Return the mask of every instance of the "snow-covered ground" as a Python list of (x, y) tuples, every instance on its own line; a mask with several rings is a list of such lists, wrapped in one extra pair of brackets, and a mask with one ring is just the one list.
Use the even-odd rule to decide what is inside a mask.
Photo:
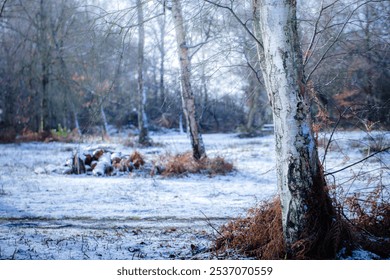
[[(50, 143), (32, 143), (0, 145), (0, 259), (187, 259), (206, 249), (216, 233), (215, 228), (235, 217), (245, 215), (247, 209), (256, 205), (258, 201), (274, 196), (277, 192), (273, 136), (241, 139), (234, 134), (212, 134), (204, 136), (208, 156), (222, 156), (233, 163), (236, 169), (232, 174), (210, 177), (200, 174), (184, 176), (178, 178), (152, 177), (141, 172), (135, 174), (109, 177), (99, 177), (84, 175), (63, 175), (60, 171), (66, 160), (75, 151), (101, 146), (130, 155), (133, 149), (122, 145), (120, 139), (115, 138), (109, 143), (82, 143), (78, 144)], [(382, 174), (381, 183), (389, 188), (390, 180), (390, 153), (382, 153), (354, 167), (335, 174), (336, 179), (349, 192), (366, 188), (367, 176), (375, 178)], [(339, 132), (334, 137), (335, 141), (328, 151), (326, 163), (327, 171), (337, 170), (366, 156), (369, 140), (365, 134), (357, 132)], [(154, 147), (137, 149), (150, 162), (158, 156), (167, 152), (174, 154), (191, 150), (187, 136), (171, 132), (152, 135), (153, 141), (160, 144)], [(351, 181), (352, 174), (362, 174)], [(384, 133), (386, 139), (390, 138), (389, 133)]]

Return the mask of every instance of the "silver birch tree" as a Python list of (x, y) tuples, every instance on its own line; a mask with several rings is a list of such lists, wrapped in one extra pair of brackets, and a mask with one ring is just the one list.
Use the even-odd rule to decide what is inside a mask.
[(181, 97), (182, 97), (183, 109), (187, 124), (187, 128), (189, 129), (188, 133), (190, 137), (194, 158), (199, 159), (206, 156), (205, 148), (199, 126), (196, 114), (194, 96), (191, 84), (191, 64), (186, 38), (186, 33), (183, 20), (181, 2), (180, 0), (172, 0), (172, 13), (175, 29), (177, 46), (180, 65)]
[(319, 161), (305, 90), (303, 65), (297, 29), (296, 0), (253, 0), (255, 33), (257, 40), (259, 58), (262, 68), (266, 90), (272, 107), (275, 129), (277, 173), (278, 185), (282, 209), (282, 223), (285, 243), (288, 256), (292, 258), (301, 253), (308, 257), (327, 257), (325, 252), (326, 235), (332, 226), (333, 209), (325, 189), (326, 185), (322, 168)]

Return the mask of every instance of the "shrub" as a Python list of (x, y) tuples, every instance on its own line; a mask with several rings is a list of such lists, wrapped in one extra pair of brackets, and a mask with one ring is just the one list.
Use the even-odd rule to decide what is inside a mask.
[(362, 194), (354, 194), (347, 197), (344, 201), (344, 207), (346, 212), (348, 212), (348, 217), (346, 217), (350, 223), (352, 225), (355, 237), (355, 247), (359, 247), (376, 254), (382, 258), (390, 258), (390, 204), (388, 194), (384, 194), (385, 186), (379, 185), (371, 191), (363, 196)]
[[(334, 251), (335, 255), (339, 252), (343, 252), (340, 257), (349, 257), (354, 249), (364, 249), (377, 255), (381, 258), (386, 259), (390, 257), (390, 205), (387, 194), (384, 194), (385, 188), (381, 185), (364, 195), (355, 194), (348, 196), (333, 196), (333, 201), (336, 211), (336, 216), (328, 232), (319, 247), (328, 250)], [(286, 255), (283, 238), (281, 214), (281, 209), (279, 197), (269, 201), (262, 202), (258, 207), (250, 209), (246, 217), (237, 219), (221, 227), (219, 236), (214, 242), (214, 248), (217, 254), (232, 252), (258, 259), (284, 259)], [(296, 257), (300, 259), (312, 258), (310, 250), (312, 244), (310, 240), (303, 239), (296, 242), (292, 247), (303, 248)], [(321, 258), (322, 251), (318, 251), (314, 258)], [(335, 248), (328, 248), (328, 244), (334, 244)]]
[(11, 143), (15, 141), (16, 136), (16, 132), (14, 128), (10, 127), (6, 128), (0, 128), (0, 143)]
[(168, 154), (164, 156), (160, 157), (159, 162), (154, 164), (155, 167), (152, 175), (156, 174), (160, 174), (167, 177), (188, 174), (192, 174), (199, 173), (206, 174), (211, 176), (218, 175), (224, 175), (228, 173), (233, 171), (234, 168), (232, 163), (227, 162), (225, 159), (219, 156), (215, 158), (210, 158), (206, 157), (196, 160), (193, 156), (191, 152), (188, 152), (172, 156)]

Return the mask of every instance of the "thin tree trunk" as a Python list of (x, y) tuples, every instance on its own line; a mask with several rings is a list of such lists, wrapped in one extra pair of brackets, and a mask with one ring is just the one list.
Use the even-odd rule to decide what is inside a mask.
[(138, 24), (138, 62), (137, 60), (138, 73), (138, 119), (139, 137), (138, 142), (141, 144), (149, 144), (147, 123), (147, 118), (145, 110), (146, 102), (146, 94), (144, 86), (143, 67), (144, 69), (144, 47), (145, 41), (144, 20), (142, 2), (141, 0), (137, 0)]
[(103, 127), (102, 139), (104, 140), (106, 136), (109, 136), (108, 131), (108, 124), (105, 112), (103, 106), (102, 101), (100, 107), (102, 122), (102, 129)]
[(160, 61), (160, 70), (159, 93), (159, 97), (161, 101), (161, 104), (164, 104), (165, 100), (165, 83), (164, 79), (165, 65), (165, 36), (166, 30), (165, 32), (166, 26), (166, 20), (165, 15), (164, 13), (162, 20), (162, 22), (160, 28), (160, 56), (161, 54)]
[(78, 119), (78, 115), (75, 109), (73, 108), (74, 121), (74, 125), (77, 133), (79, 136), (82, 136), (82, 134), (79, 123)]
[(179, 118), (179, 130), (180, 134), (184, 134), (183, 123), (182, 113), (181, 115), (180, 113)]
[(256, 83), (250, 75), (250, 79), (249, 96), (249, 110), (247, 118), (246, 129), (247, 132), (249, 133), (253, 132), (254, 128), (253, 125), (254, 127), (255, 116), (258, 109), (258, 101), (260, 93), (259, 87), (258, 89), (255, 84)]
[(191, 66), (186, 39), (186, 33), (184, 27), (181, 4), (179, 0), (172, 0), (172, 12), (176, 35), (179, 58), (181, 73), (181, 90), (184, 115), (185, 115), (193, 152), (193, 156), (196, 160), (206, 156), (205, 148), (201, 133), (200, 133), (198, 121), (196, 116), (195, 103), (194, 97), (191, 85)]
[[(201, 66), (201, 95), (200, 99), (201, 109), (201, 114), (199, 118), (199, 123), (202, 123), (204, 114), (206, 112), (208, 104), (208, 90), (206, 78), (206, 67), (204, 62)], [(205, 55), (203, 51), (202, 54), (202, 59), (205, 60)]]
[(43, 132), (45, 130), (49, 130), (49, 109), (48, 90), (50, 70), (50, 40), (48, 40), (48, 36), (47, 32), (48, 26), (47, 9), (43, 0), (40, 0), (40, 24), (38, 48), (41, 56), (41, 87), (39, 115), (39, 132)]
[(333, 209), (328, 196), (325, 190), (326, 184), (318, 156), (316, 144), (313, 134), (308, 106), (306, 100), (302, 59), (297, 30), (296, 1), (266, 0), (260, 1), (254, 0), (255, 18), (255, 34), (259, 38), (258, 51), (266, 88), (273, 111), (275, 130), (278, 187), (282, 208), (282, 222), (286, 249), (290, 257), (302, 256), (315, 258), (327, 257), (334, 252), (326, 253), (325, 250), (334, 250), (334, 248), (325, 248), (324, 242), (332, 224)]

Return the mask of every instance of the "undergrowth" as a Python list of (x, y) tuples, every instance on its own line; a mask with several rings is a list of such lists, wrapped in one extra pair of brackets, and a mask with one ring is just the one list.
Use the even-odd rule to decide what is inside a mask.
[(389, 194), (387, 188), (380, 184), (368, 193), (355, 193), (347, 196), (342, 200), (340, 199), (336, 201), (338, 207), (342, 208), (345, 220), (347, 220), (351, 227), (354, 233), (353, 240), (354, 247), (363, 249), (374, 253), (381, 258), (390, 258), (390, 207)]
[(15, 136), (15, 139), (11, 142), (16, 141), (17, 143), (30, 142), (67, 142), (65, 143), (75, 142), (79, 140), (79, 136), (76, 130), (70, 131), (67, 130), (59, 126), (58, 130), (45, 131), (39, 132), (34, 132), (30, 130), (26, 129), (22, 131), (20, 135)]
[(280, 202), (278, 198), (275, 198), (270, 201), (263, 201), (258, 207), (249, 209), (247, 217), (234, 220), (223, 226), (220, 230), (220, 236), (216, 240), (214, 245), (216, 253), (219, 254), (225, 251), (229, 251), (232, 249), (240, 254), (258, 259), (284, 259), (286, 253), (285, 252), (282, 229), (282, 219)]
[(234, 170), (233, 164), (228, 162), (222, 157), (218, 156), (214, 158), (204, 157), (198, 160), (194, 158), (191, 152), (183, 153), (182, 154), (174, 155), (167, 154), (159, 157), (159, 160), (154, 163), (154, 167), (155, 173), (168, 177), (189, 174), (194, 174), (198, 173), (205, 174), (212, 176), (217, 175), (224, 175)]
[[(364, 198), (358, 194), (344, 197), (342, 201), (340, 196), (332, 197), (337, 214), (333, 224), (326, 238), (338, 239), (334, 243), (339, 245), (335, 250), (335, 258), (346, 258), (352, 255), (352, 250), (362, 249), (373, 253), (377, 255), (379, 259), (386, 259), (390, 257), (390, 203), (388, 197), (384, 195), (385, 188), (380, 186), (368, 193)], [(251, 258), (272, 260), (285, 259), (287, 255), (283, 239), (283, 235), (281, 213), (281, 207), (279, 198), (275, 198), (271, 200), (263, 202), (258, 206), (249, 210), (246, 217), (236, 219), (221, 227), (219, 231), (220, 235), (214, 242), (214, 249), (217, 255), (234, 252)], [(297, 246), (301, 243), (307, 242), (303, 239), (292, 246)], [(300, 258), (305, 259), (304, 254)], [(325, 243), (330, 240), (324, 240)], [(342, 250), (343, 254), (339, 254)]]

